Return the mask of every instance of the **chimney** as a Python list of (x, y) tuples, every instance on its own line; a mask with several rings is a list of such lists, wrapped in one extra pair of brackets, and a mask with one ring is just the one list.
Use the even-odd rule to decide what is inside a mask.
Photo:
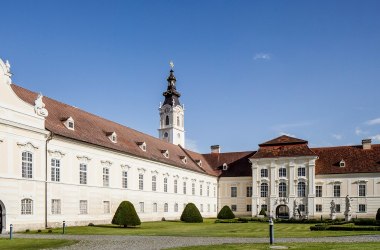
[(362, 142), (362, 147), (364, 150), (371, 149), (371, 139), (363, 139)]
[(220, 152), (220, 146), (218, 145), (212, 145), (211, 148), (211, 153), (214, 153), (219, 154)]

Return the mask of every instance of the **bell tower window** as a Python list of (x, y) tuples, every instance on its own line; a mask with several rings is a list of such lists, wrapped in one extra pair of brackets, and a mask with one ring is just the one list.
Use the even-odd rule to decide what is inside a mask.
[(169, 120), (169, 116), (166, 116), (165, 121), (165, 125), (169, 125), (170, 121)]

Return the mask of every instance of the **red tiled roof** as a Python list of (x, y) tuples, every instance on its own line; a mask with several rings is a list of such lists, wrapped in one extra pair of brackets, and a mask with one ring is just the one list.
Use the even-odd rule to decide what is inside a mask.
[(309, 142), (304, 140), (292, 137), (285, 135), (283, 135), (281, 136), (266, 142), (259, 144), (260, 147), (265, 146), (281, 145), (294, 144), (306, 144)]
[[(380, 173), (380, 144), (372, 144), (371, 149), (363, 149), (361, 145), (355, 146), (342, 146), (336, 147), (314, 148), (311, 149), (317, 154), (319, 158), (316, 162), (316, 175), (331, 174), (338, 174), (361, 173)], [(339, 162), (343, 159), (345, 163), (345, 167), (340, 167)]]
[[(115, 150), (139, 157), (172, 165), (177, 167), (211, 175), (216, 175), (215, 171), (210, 167), (200, 168), (194, 161), (189, 161), (185, 164), (180, 157), (186, 155), (186, 152), (179, 146), (169, 143), (127, 127), (105, 119), (47, 97), (43, 97), (43, 101), (49, 114), (45, 121), (45, 128), (57, 135)], [(26, 102), (33, 105), (38, 94), (13, 84), (12, 88), (19, 97)], [(75, 123), (75, 130), (67, 129), (61, 120), (68, 117), (72, 117)], [(117, 136), (117, 143), (111, 142), (106, 134), (110, 132), (116, 132)], [(136, 142), (146, 142), (146, 152), (140, 149)], [(166, 158), (161, 152), (161, 150), (169, 150), (169, 158)], [(202, 158), (202, 155), (192, 152), (193, 158)]]

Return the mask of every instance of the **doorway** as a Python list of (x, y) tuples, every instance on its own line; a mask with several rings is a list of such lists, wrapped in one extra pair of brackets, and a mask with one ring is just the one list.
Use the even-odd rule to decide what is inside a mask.
[(288, 206), (284, 205), (279, 205), (276, 209), (276, 217), (278, 218), (285, 219), (289, 219), (289, 210)]
[(5, 232), (6, 227), (5, 218), (5, 207), (2, 201), (0, 199), (0, 234), (4, 232)]

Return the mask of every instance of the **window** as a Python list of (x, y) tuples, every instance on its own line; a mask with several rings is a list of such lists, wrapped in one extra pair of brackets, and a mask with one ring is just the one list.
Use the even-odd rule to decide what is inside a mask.
[(204, 195), (203, 194), (203, 186), (204, 185), (200, 184), (200, 196)]
[(252, 186), (248, 186), (246, 189), (247, 193), (246, 194), (247, 197), (252, 197)]
[(51, 181), (59, 182), (60, 180), (60, 160), (56, 159), (51, 159)]
[(139, 190), (143, 190), (144, 182), (143, 184), (143, 179), (144, 175), (143, 174), (139, 174)]
[(280, 168), (279, 171), (279, 177), (286, 177), (286, 168)]
[[(166, 116), (165, 121), (165, 125), (169, 125), (170, 123), (169, 116)], [(166, 135), (166, 137), (167, 137), (167, 136)]]
[(228, 170), (228, 166), (225, 162), (223, 165), (223, 171), (224, 171)]
[(237, 197), (237, 187), (231, 187), (231, 197)]
[(366, 205), (364, 204), (359, 204), (359, 212), (366, 212)]
[(122, 171), (122, 187), (124, 188), (128, 188), (128, 172), (126, 171)]
[(267, 212), (267, 205), (266, 204), (262, 204), (261, 206), (261, 210), (265, 210), (263, 211)]
[(109, 185), (109, 168), (104, 167), (103, 170), (103, 185), (104, 187), (108, 187)]
[(152, 191), (156, 191), (157, 189), (157, 185), (156, 180), (157, 180), (156, 176), (152, 176)]
[(281, 182), (279, 185), (279, 197), (286, 197), (287, 195), (287, 188), (286, 183)]
[(210, 192), (210, 188), (211, 187), (207, 186), (207, 196), (209, 196)]
[(153, 212), (157, 212), (157, 203), (153, 203)]
[(169, 135), (166, 131), (164, 134), (164, 138), (168, 138)]
[(140, 213), (144, 213), (144, 202), (139, 202), (139, 209)]
[(26, 152), (22, 152), (22, 177), (25, 178), (33, 178), (33, 155), (31, 152), (25, 151)]
[(180, 119), (178, 115), (177, 118), (177, 126), (180, 126)]
[(216, 187), (214, 185), (213, 190), (213, 196), (216, 197)]
[(165, 176), (164, 181), (164, 192), (168, 192), (168, 180)]
[(323, 186), (320, 185), (316, 186), (316, 197), (322, 197), (322, 187)]
[(178, 181), (176, 180), (174, 180), (174, 193), (177, 193), (179, 191), (177, 189), (178, 185)]
[(298, 186), (298, 197), (305, 197), (306, 195), (306, 186), (305, 182), (299, 182), (297, 188)]
[(164, 206), (164, 212), (168, 212), (168, 203), (165, 203)]
[(247, 212), (251, 212), (252, 210), (252, 205), (250, 204), (249, 203), (246, 207)]
[(54, 214), (61, 214), (61, 200), (57, 199), (52, 199), (51, 208), (51, 213)]
[(264, 178), (268, 178), (268, 169), (261, 169), (261, 177)]
[(109, 214), (110, 212), (110, 201), (103, 201), (103, 206), (104, 214)]
[(32, 215), (33, 213), (33, 200), (26, 198), (21, 200), (21, 214), (24, 215)]
[(210, 204), (207, 204), (207, 212), (210, 212), (211, 208), (210, 210)]
[(174, 212), (178, 212), (178, 203), (175, 203), (174, 206)]
[(68, 128), (73, 129), (74, 129), (74, 122), (73, 121), (69, 121), (68, 124)]
[(87, 184), (87, 165), (85, 164), (80, 164), (80, 184)]
[(299, 204), (299, 208), (300, 212), (305, 212), (306, 210), (305, 205), (303, 204)]
[(79, 210), (80, 210), (80, 214), (87, 214), (88, 212), (88, 208), (87, 204), (88, 206), (87, 200), (80, 200), (80, 204), (78, 205), (80, 205)]
[(200, 212), (203, 212), (203, 204), (200, 204)]
[(340, 184), (335, 184), (333, 187), (333, 196), (336, 197), (340, 197), (341, 195), (341, 188)]
[(261, 197), (268, 197), (268, 184), (266, 183), (262, 183), (261, 186)]
[(234, 212), (238, 211), (237, 210), (237, 205), (231, 205), (231, 210)]
[(192, 183), (192, 195), (195, 195), (195, 183)]
[(336, 211), (337, 213), (341, 212), (341, 205), (340, 204), (336, 204)]
[(187, 189), (186, 188), (186, 182), (183, 182), (183, 194), (186, 194)]
[(306, 175), (306, 171), (305, 167), (299, 167), (298, 170), (298, 176), (301, 177), (305, 177)]
[(340, 168), (341, 167), (345, 167), (345, 161), (343, 160), (342, 159), (339, 163)]
[(320, 204), (316, 204), (316, 212), (322, 212), (322, 205)]
[(365, 197), (366, 195), (366, 184), (359, 184), (358, 195), (361, 197)]

